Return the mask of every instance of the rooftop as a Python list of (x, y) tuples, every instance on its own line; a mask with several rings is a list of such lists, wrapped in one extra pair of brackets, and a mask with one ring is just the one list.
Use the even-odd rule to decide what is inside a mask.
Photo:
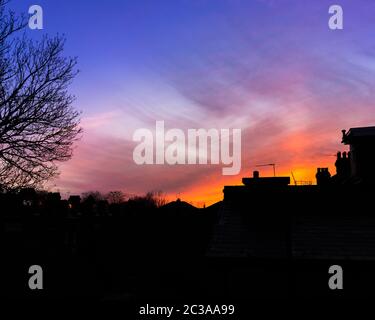
[(370, 126), (372, 127), (364, 127), (350, 128), (348, 132), (345, 131), (347, 130), (342, 130), (343, 134), (342, 143), (346, 144), (350, 144), (350, 142), (354, 139), (352, 138), (367, 137), (375, 138), (375, 126)]
[(252, 178), (246, 177), (242, 179), (243, 184), (246, 186), (266, 186), (270, 187), (283, 186), (288, 186), (290, 183), (290, 177), (261, 177), (260, 178), (258, 170), (253, 172), (253, 176)]

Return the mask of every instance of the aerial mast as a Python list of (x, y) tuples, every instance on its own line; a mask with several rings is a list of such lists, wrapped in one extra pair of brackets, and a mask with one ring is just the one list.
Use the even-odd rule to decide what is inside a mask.
[(268, 164), (264, 164), (256, 165), (256, 167), (259, 167), (272, 166), (273, 168), (274, 177), (276, 177), (276, 171), (275, 167), (276, 169), (276, 165), (275, 163), (272, 163)]

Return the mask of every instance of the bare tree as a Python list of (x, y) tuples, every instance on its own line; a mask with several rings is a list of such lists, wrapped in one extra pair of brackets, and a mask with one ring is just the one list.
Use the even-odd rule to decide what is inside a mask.
[(78, 138), (81, 131), (79, 124), (79, 113), (73, 109), (72, 104), (74, 97), (68, 93), (67, 88), (76, 74), (76, 59), (63, 57), (64, 39), (58, 36), (51, 38), (44, 37), (39, 43), (28, 40), (26, 36), (17, 37), (17, 33), (26, 26), (25, 19), (18, 18), (11, 12), (5, 12), (5, 0), (0, 0), (0, 186), (7, 189), (17, 187), (36, 186), (53, 177), (58, 173), (57, 162), (65, 161), (71, 158), (73, 143)]
[(154, 203), (155, 206), (159, 208), (160, 207), (164, 206), (167, 202), (165, 195), (162, 191), (151, 191), (146, 194), (145, 198)]
[(82, 193), (82, 201), (84, 202), (88, 201), (92, 201), (92, 202), (96, 203), (105, 199), (105, 198), (101, 192), (97, 191), (90, 191)]
[(110, 191), (105, 197), (107, 201), (111, 204), (119, 204), (124, 202), (125, 200), (125, 194), (121, 191)]

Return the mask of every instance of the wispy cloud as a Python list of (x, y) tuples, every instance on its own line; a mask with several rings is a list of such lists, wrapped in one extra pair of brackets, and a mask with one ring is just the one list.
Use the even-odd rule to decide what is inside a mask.
[[(82, 36), (76, 39), (76, 28), (70, 33), (74, 43), (72, 47), (83, 60), (87, 70), (76, 86), (84, 112), (83, 125), (85, 132), (83, 140), (78, 143), (73, 159), (61, 166), (61, 177), (56, 182), (56, 187), (76, 193), (91, 189), (106, 191), (119, 189), (132, 193), (141, 193), (155, 189), (163, 190), (172, 196), (180, 192), (190, 199), (198, 201), (218, 199), (222, 196), (222, 186), (227, 183), (240, 183), (241, 176), (250, 174), (256, 164), (276, 162), (279, 174), (289, 174), (292, 170), (302, 179), (313, 180), (316, 166), (329, 166), (333, 171), (334, 153), (340, 148), (340, 130), (354, 126), (374, 125), (375, 81), (375, 39), (372, 34), (374, 27), (373, 14), (375, 7), (374, 1), (341, 1), (345, 16), (344, 31), (333, 32), (327, 28), (329, 1), (260, 0), (256, 1), (216, 1), (148, 3), (144, 8), (141, 2), (126, 2), (121, 5), (128, 18), (122, 20), (112, 6), (101, 8), (103, 17), (116, 17), (111, 21), (113, 41), (104, 37), (99, 43), (85, 43), (88, 48), (82, 46), (81, 39), (94, 33), (102, 34), (98, 26), (80, 26)], [(134, 131), (139, 128), (153, 129), (156, 120), (164, 120), (167, 128), (242, 128), (243, 169), (240, 175), (233, 177), (221, 177), (221, 166), (136, 166), (131, 158), (134, 145), (131, 138)], [(78, 12), (84, 20), (91, 21), (93, 7)], [(264, 168), (264, 174), (271, 173)]]

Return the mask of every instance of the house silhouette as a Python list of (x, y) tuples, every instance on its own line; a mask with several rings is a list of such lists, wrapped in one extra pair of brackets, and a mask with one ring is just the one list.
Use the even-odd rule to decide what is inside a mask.
[[(167, 300), (178, 299), (184, 303), (192, 298), (202, 301), (240, 301), (256, 298), (317, 297), (362, 297), (371, 296), (375, 283), (375, 216), (372, 209), (375, 194), (373, 161), (375, 148), (374, 127), (343, 130), (343, 143), (351, 148), (349, 152), (338, 152), (335, 163), (336, 173), (332, 176), (327, 167), (317, 168), (317, 184), (291, 184), (290, 177), (262, 177), (256, 170), (251, 177), (244, 177), (240, 186), (224, 186), (224, 200), (202, 210), (179, 200), (158, 208), (149, 198), (131, 199), (122, 203), (109, 203), (91, 196), (81, 201), (80, 196), (70, 196), (68, 200), (62, 200), (59, 193), (37, 192), (31, 188), (12, 193), (0, 193), (5, 247), (6, 277), (3, 287), (4, 294), (24, 299), (35, 298), (22, 281), (25, 270), (37, 260), (48, 273), (48, 285), (40, 297), (56, 299), (78, 297), (101, 300), (114, 298), (150, 301), (158, 296)], [(328, 288), (328, 268), (333, 265), (342, 266), (344, 271), (344, 290), (332, 291)]]
[(351, 183), (363, 183), (373, 185), (375, 182), (375, 126), (370, 127), (351, 128), (347, 133), (344, 129), (342, 132), (343, 133), (342, 142), (350, 147), (349, 159), (350, 163), (350, 173)]
[[(221, 260), (232, 259), (232, 267), (226, 271), (225, 277), (233, 279), (231, 286), (235, 295), (266, 296), (273, 295), (266, 288), (274, 288), (273, 292), (278, 298), (290, 294), (299, 296), (330, 295), (326, 283), (320, 281), (327, 279), (327, 270), (330, 265), (344, 265), (349, 269), (355, 284), (355, 270), (364, 270), (371, 269), (369, 283), (375, 283), (375, 237), (375, 216), (372, 211), (375, 193), (374, 182), (374, 174), (375, 127), (353, 128), (347, 132), (343, 131), (343, 143), (350, 146), (350, 152), (337, 153), (336, 166), (336, 174), (332, 177), (327, 168), (317, 168), (317, 185), (290, 185), (290, 177), (260, 177), (256, 170), (251, 177), (242, 178), (242, 186), (224, 186), (224, 198), (207, 252), (208, 257)], [(362, 294), (368, 293), (371, 289), (361, 287)], [(300, 286), (304, 281), (310, 285)]]

